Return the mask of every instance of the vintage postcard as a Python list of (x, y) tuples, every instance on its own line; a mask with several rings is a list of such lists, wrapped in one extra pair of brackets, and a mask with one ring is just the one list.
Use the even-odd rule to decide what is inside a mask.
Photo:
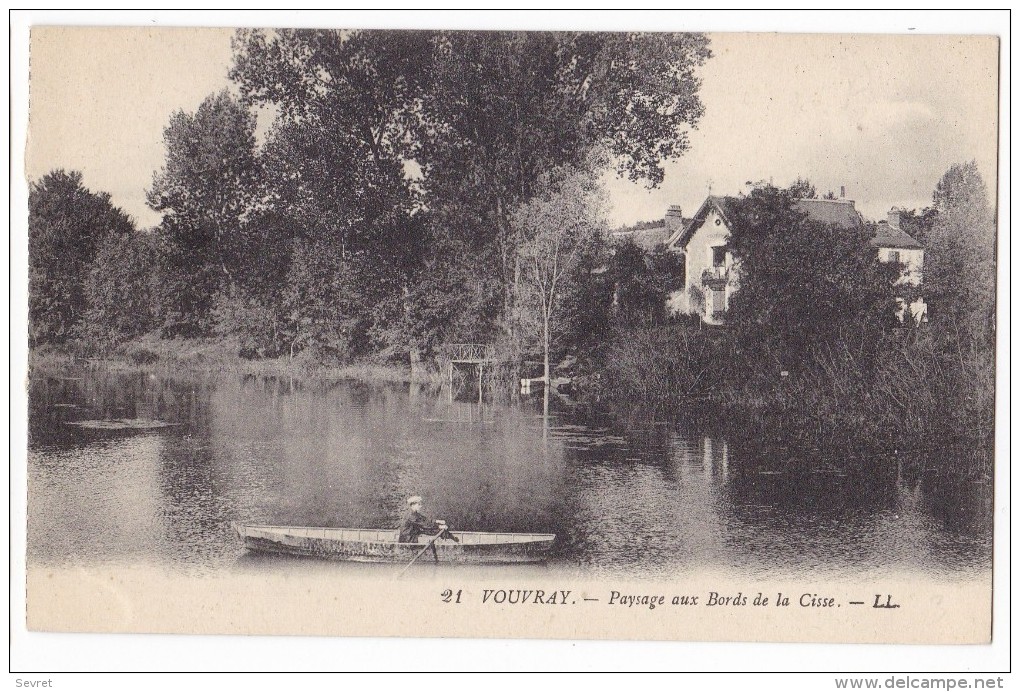
[(31, 29), (27, 178), (28, 443), (25, 595), (29, 631), (418, 637), (979, 644), (992, 640), (999, 66), (1000, 38), (986, 35), (423, 30), (36, 26)]

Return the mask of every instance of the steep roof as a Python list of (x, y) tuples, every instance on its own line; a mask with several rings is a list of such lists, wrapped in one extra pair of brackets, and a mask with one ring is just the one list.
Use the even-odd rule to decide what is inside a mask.
[(685, 247), (696, 230), (701, 226), (711, 209), (716, 209), (728, 227), (731, 223), (730, 219), (734, 218), (733, 207), (740, 198), (724, 196), (713, 196), (709, 195), (689, 222), (685, 222), (665, 243), (670, 246)]
[(886, 221), (880, 221), (877, 225), (876, 233), (875, 237), (871, 240), (872, 245), (877, 247), (907, 249), (923, 249), (922, 245), (912, 237), (900, 228), (891, 225)]
[[(794, 209), (805, 214), (812, 220), (846, 229), (859, 228), (863, 223), (862, 216), (856, 211), (853, 200), (799, 199), (793, 202)], [(735, 217), (735, 206), (740, 203), (741, 198), (730, 196), (709, 196), (695, 214), (691, 222), (669, 239), (668, 244), (684, 248), (696, 230), (700, 227), (710, 210), (715, 209), (728, 226), (732, 226), (732, 221)]]
[[(795, 210), (805, 214), (812, 220), (846, 230), (859, 229), (865, 221), (855, 207), (854, 201), (842, 199), (798, 199), (792, 204)], [(729, 196), (708, 196), (690, 221), (685, 223), (665, 241), (667, 245), (684, 248), (701, 225), (711, 210), (716, 210), (728, 227), (732, 225), (732, 220), (736, 218), (734, 211), (741, 198)], [(874, 246), (879, 247), (907, 249), (923, 249), (922, 245), (900, 228), (891, 225), (884, 220), (877, 224), (876, 236), (870, 241)]]

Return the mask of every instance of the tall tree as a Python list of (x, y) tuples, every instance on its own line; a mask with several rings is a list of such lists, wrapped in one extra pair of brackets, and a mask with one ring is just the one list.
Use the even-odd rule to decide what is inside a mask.
[(933, 196), (934, 220), (928, 233), (924, 272), (924, 291), (930, 306), (930, 322), (944, 331), (951, 330), (965, 341), (985, 349), (994, 347), (996, 257), (995, 218), (989, 203), (984, 182), (977, 169), (976, 163), (954, 164), (940, 179)]
[(237, 280), (237, 273), (244, 260), (242, 236), (246, 222), (259, 202), (258, 169), (255, 146), (255, 119), (242, 103), (225, 90), (206, 98), (194, 114), (176, 111), (164, 131), (166, 163), (155, 175), (147, 196), (149, 207), (163, 215), (160, 231), (170, 246), (171, 275), (176, 275), (179, 290), (167, 293), (168, 304), (164, 306), (165, 331), (172, 333), (194, 333), (208, 330), (211, 325), (210, 313), (218, 292)]
[[(424, 172), (424, 185), (442, 223), (475, 240), (485, 264), (485, 275), (498, 279), (504, 298), (503, 317), (515, 315), (512, 302), (521, 273), (509, 220), (511, 211), (532, 196), (541, 175), (560, 165), (584, 166), (595, 149), (608, 157), (602, 163), (616, 167), (620, 174), (655, 185), (662, 181), (662, 162), (682, 155), (689, 145), (688, 130), (696, 125), (703, 113), (696, 70), (710, 55), (707, 38), (700, 34), (524, 33), (448, 32), (436, 35), (432, 83), (424, 103), (425, 123), (419, 160)], [(514, 332), (513, 319), (505, 319), (508, 332)]]
[[(345, 333), (344, 339), (325, 338), (335, 346), (363, 344), (374, 336), (415, 348), (414, 339), (396, 332), (391, 323), (403, 310), (378, 309), (383, 302), (388, 306), (413, 292), (412, 277), (424, 260), (423, 225), (412, 219), (419, 206), (408, 166), (415, 146), (411, 133), (418, 106), (419, 81), (428, 69), (419, 56), (429, 44), (427, 34), (415, 32), (271, 31), (239, 31), (234, 39), (235, 60), (231, 75), (249, 104), (274, 108), (278, 118), (262, 154), (267, 206), (290, 220), (296, 249), (301, 248), (290, 271), (292, 307), (286, 314), (294, 326), (314, 313), (322, 335)], [(336, 301), (304, 280), (316, 275), (322, 286), (343, 286), (345, 301)], [(331, 263), (309, 263), (308, 248), (333, 256)]]
[(555, 332), (562, 327), (562, 299), (586, 249), (599, 242), (606, 232), (602, 216), (603, 194), (592, 174), (561, 167), (542, 177), (540, 192), (517, 208), (511, 218), (511, 226), (517, 237), (515, 244), (522, 273), (517, 304), (521, 311), (536, 321), (540, 347), (543, 355), (545, 382), (550, 383), (550, 349)]
[(131, 234), (134, 229), (133, 222), (125, 213), (111, 203), (109, 193), (94, 193), (84, 187), (81, 172), (54, 170), (30, 185), (29, 195), (29, 304), (30, 336), (34, 344), (61, 343), (74, 336), (86, 312), (87, 302), (85, 287), (89, 271), (99, 248), (107, 237)]
[(278, 122), (267, 147), (267, 186), (273, 200), (300, 210), (311, 208), (336, 220), (332, 230), (345, 253), (356, 253), (368, 247), (378, 251), (390, 243), (394, 229), (416, 206), (406, 165), (413, 159), (415, 148), (414, 129), (420, 102), (421, 81), (428, 70), (420, 55), (428, 55), (428, 35), (420, 32), (358, 32), (295, 30), (241, 30), (234, 38), (235, 63), (230, 73), (248, 104), (275, 108)]

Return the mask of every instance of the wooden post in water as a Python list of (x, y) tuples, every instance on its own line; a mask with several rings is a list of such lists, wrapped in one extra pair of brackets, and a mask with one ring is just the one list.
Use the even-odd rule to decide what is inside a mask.
[(478, 391), (479, 397), (478, 402), (481, 407), (483, 395), (483, 378), (484, 364), (480, 362), (478, 365)]

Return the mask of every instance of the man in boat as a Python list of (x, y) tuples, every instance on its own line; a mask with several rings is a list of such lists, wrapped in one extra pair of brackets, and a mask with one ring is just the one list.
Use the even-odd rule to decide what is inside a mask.
[(399, 532), (399, 543), (417, 543), (419, 536), (424, 535), (432, 536), (437, 535), (442, 538), (460, 542), (457, 538), (450, 533), (445, 522), (428, 518), (421, 513), (422, 501), (421, 496), (413, 496), (407, 499), (409, 510), (402, 523)]

